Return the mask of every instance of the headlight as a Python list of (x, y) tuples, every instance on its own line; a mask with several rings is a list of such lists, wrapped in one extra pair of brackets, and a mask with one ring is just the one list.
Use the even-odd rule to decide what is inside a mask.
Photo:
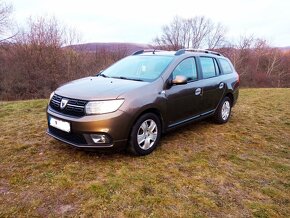
[(93, 114), (101, 114), (113, 112), (117, 110), (122, 104), (124, 101), (123, 99), (120, 99), (116, 100), (110, 100), (98, 101), (94, 101), (88, 102), (85, 108), (86, 112), (86, 114), (90, 115)]
[(53, 91), (50, 95), (49, 99), (49, 103), (50, 102), (54, 94), (54, 93)]

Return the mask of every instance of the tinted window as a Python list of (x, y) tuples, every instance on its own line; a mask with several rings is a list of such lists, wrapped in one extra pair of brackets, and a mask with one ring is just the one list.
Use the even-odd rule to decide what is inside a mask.
[(188, 58), (184, 60), (175, 68), (175, 70), (173, 72), (173, 77), (174, 79), (176, 75), (182, 75), (186, 77), (188, 81), (197, 80), (197, 76), (196, 63), (194, 58)]
[(216, 71), (215, 62), (213, 58), (205, 57), (200, 57), (200, 60), (203, 76), (204, 79), (216, 76)]
[(219, 61), (220, 63), (224, 74), (229, 74), (233, 72), (232, 68), (230, 64), (227, 60), (223, 59), (219, 59)]

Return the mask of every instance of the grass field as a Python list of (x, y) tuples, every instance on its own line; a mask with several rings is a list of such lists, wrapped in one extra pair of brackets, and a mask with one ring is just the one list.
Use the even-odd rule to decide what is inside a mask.
[(189, 125), (163, 137), (157, 150), (147, 157), (134, 157), (125, 153), (103, 154), (86, 152), (74, 149), (45, 135), (46, 125), (45, 109), (47, 100), (0, 102), (0, 217), (33, 216), (62, 216), (135, 217), (288, 217), (290, 213), (290, 89), (242, 89), (239, 100), (233, 111), (230, 122), (225, 125), (217, 125), (209, 121), (205, 121)]

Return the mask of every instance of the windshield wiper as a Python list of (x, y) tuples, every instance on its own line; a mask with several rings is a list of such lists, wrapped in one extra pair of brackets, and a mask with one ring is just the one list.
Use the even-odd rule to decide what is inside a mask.
[(125, 76), (121, 76), (119, 77), (113, 77), (111, 78), (123, 79), (127, 80), (140, 81), (144, 81), (141, 79), (133, 78), (123, 77)]
[(109, 78), (110, 77), (102, 73), (101, 73), (96, 76), (101, 76), (105, 78)]

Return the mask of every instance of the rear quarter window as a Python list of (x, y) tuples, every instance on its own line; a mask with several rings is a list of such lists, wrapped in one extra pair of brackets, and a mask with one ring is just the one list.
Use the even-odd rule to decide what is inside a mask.
[(225, 59), (219, 59), (220, 64), (224, 74), (228, 74), (233, 73), (233, 70), (231, 64)]

